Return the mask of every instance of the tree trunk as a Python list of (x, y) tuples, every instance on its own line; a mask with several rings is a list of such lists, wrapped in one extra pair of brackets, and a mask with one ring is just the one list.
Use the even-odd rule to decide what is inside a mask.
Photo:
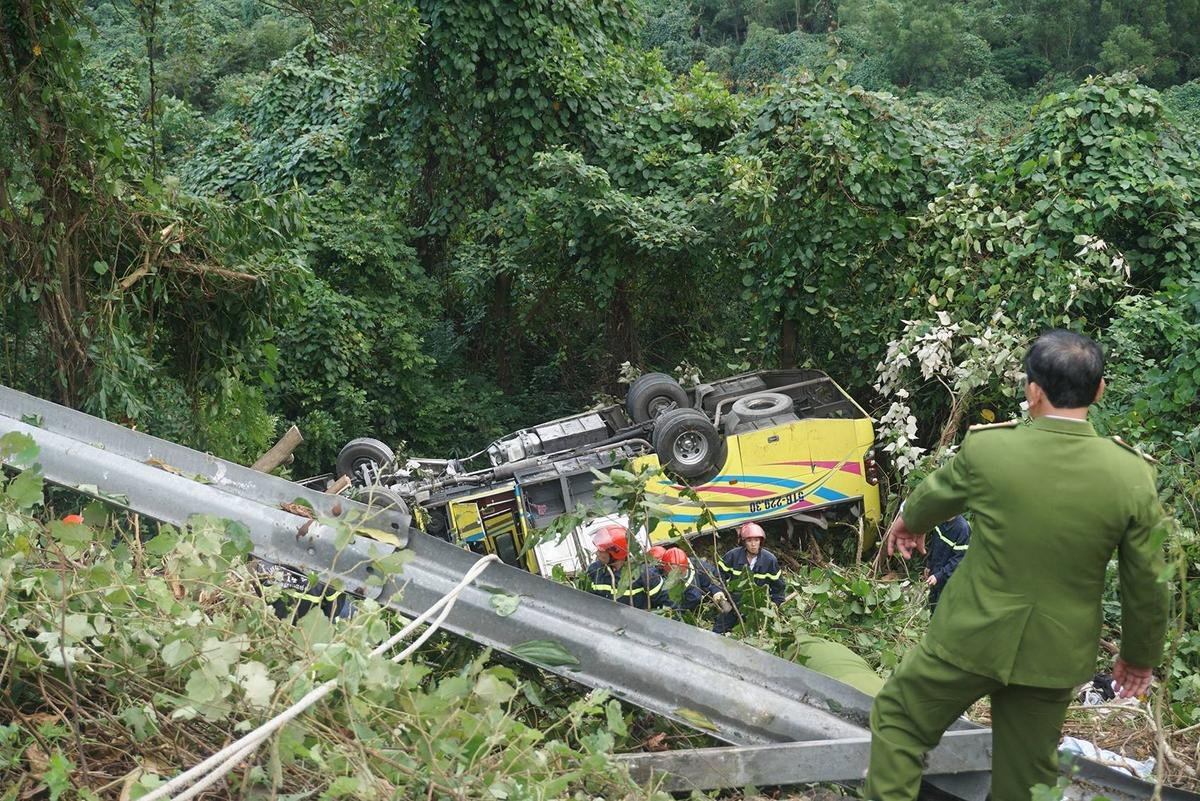
[[(17, 152), (29, 154), (28, 168), (43, 196), (32, 206), (42, 219), (33, 223), (29, 209), (14, 209), (7, 194), (2, 198), (0, 240), (9, 240), (4, 257), (26, 285), (37, 288), (36, 314), (45, 332), (50, 368), (56, 375), (61, 402), (76, 406), (88, 381), (91, 364), (81, 326), (87, 301), (80, 273), (81, 245), (79, 229), (89, 215), (88, 200), (75, 188), (80, 179), (72, 176), (72, 160), (77, 142), (68, 127), (68, 118), (56, 82), (70, 82), (72, 64), (53, 61), (36, 49), (37, 32), (51, 26), (54, 14), (69, 10), (23, 3), (10, 10), (7, 27), (0, 27), (0, 67), (14, 97), (4, 109), (10, 119), (10, 134), (18, 140)], [(14, 112), (23, 105), (26, 111)]]
[(797, 329), (796, 323), (793, 317), (785, 313), (781, 322), (780, 333), (780, 369), (794, 369), (796, 365), (796, 351)]
[(483, 325), (481, 329), (488, 338), (487, 346), (492, 354), (496, 369), (497, 383), (506, 394), (516, 392), (519, 382), (519, 366), (517, 362), (520, 351), (518, 344), (520, 329), (513, 311), (513, 276), (506, 271), (496, 277), (488, 317), (490, 322)]
[(634, 364), (640, 364), (642, 360), (642, 352), (637, 332), (634, 305), (635, 294), (631, 277), (625, 276), (617, 281), (607, 319), (607, 337), (612, 364), (608, 366), (613, 377), (622, 362), (628, 361)]

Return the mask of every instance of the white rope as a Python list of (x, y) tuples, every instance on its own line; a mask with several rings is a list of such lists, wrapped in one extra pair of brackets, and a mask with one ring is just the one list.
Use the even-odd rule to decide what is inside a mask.
[[(338, 680), (331, 679), (315, 688), (286, 710), (175, 778), (142, 797), (141, 801), (160, 801), (193, 782), (197, 783), (173, 801), (188, 801), (226, 774), (275, 732), (334, 690)], [(488, 555), (476, 562), (455, 587), (398, 632), (372, 651), (371, 656), (378, 656), (390, 649), (436, 613), (437, 618), (418, 638), (392, 660), (398, 662), (406, 658), (435, 633), (447, 617), (459, 595), (490, 563), (499, 561), (495, 555)]]
[[(273, 720), (259, 729), (253, 738), (249, 740), (239, 749), (189, 789), (174, 799), (174, 801), (187, 801), (196, 796), (235, 767), (276, 731), (286, 724), (287, 720)], [(437, 631), (448, 615), (453, 605), (453, 601), (443, 605), (439, 615), (420, 636), (403, 651), (391, 660), (398, 663), (409, 656)], [(316, 695), (308, 704), (314, 703), (334, 688), (337, 680), (330, 680), (309, 695)], [(382, 649), (378, 648), (371, 653), (378, 654)], [(411, 630), (412, 624), (405, 628)], [(390, 641), (396, 640), (397, 634)]]

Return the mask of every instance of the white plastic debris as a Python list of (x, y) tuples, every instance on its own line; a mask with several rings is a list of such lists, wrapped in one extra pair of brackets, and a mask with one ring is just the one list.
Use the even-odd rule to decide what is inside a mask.
[(1108, 750), (1102, 749), (1089, 741), (1067, 736), (1065, 736), (1059, 746), (1059, 751), (1077, 754), (1104, 765), (1129, 772), (1132, 776), (1142, 779), (1148, 779), (1152, 777), (1155, 767), (1155, 757), (1150, 757), (1145, 760), (1139, 761)]

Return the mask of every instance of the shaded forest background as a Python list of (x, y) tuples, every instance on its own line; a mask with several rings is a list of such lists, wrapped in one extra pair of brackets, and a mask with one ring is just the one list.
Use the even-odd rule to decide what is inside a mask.
[[(619, 394), (619, 366), (698, 369), (705, 375), (799, 363), (827, 369), (877, 414), (893, 399), (879, 396), (879, 361), (910, 320), (975, 324), (994, 319), (992, 334), (1021, 338), (1048, 324), (1071, 324), (1105, 336), (1131, 381), (1118, 412), (1129, 433), (1186, 430), (1194, 419), (1197, 367), (1181, 343), (1196, 341), (1195, 127), (1200, 117), (1200, 2), (796, 2), (296, 3), (295, 8), (243, 0), (41, 1), (4, 7), (5, 101), (0, 206), (6, 265), (0, 288), (0, 380), (245, 462), (294, 421), (308, 439), (297, 470), (324, 469), (342, 442), (367, 433), (433, 456), (471, 453), (499, 432), (580, 407), (600, 392)], [(1013, 405), (1001, 375), (949, 396), (925, 375), (913, 406), (927, 441), (948, 416)], [(1144, 383), (1161, 385), (1157, 401), (1138, 394)]]

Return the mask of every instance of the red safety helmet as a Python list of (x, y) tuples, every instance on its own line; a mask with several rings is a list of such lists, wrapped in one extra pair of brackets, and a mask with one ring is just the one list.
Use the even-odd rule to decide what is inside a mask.
[(84, 524), (84, 519), (81, 515), (77, 514), (72, 514), (64, 516), (61, 522), (71, 524)]
[(751, 521), (747, 521), (740, 526), (739, 531), (739, 540), (745, 540), (755, 538), (765, 540), (766, 537), (764, 529), (758, 524)]
[(648, 555), (658, 561), (663, 561), (665, 553), (668, 553), (668, 549), (661, 545), (652, 545), (647, 551)]
[(664, 566), (671, 570), (673, 568), (685, 573), (689, 568), (690, 564), (689, 559), (685, 551), (677, 547), (671, 547), (664, 555), (661, 560)]
[(628, 556), (627, 528), (617, 525), (610, 525), (602, 528), (592, 534), (592, 541), (598, 551), (608, 553), (612, 559), (619, 561), (625, 560)]

